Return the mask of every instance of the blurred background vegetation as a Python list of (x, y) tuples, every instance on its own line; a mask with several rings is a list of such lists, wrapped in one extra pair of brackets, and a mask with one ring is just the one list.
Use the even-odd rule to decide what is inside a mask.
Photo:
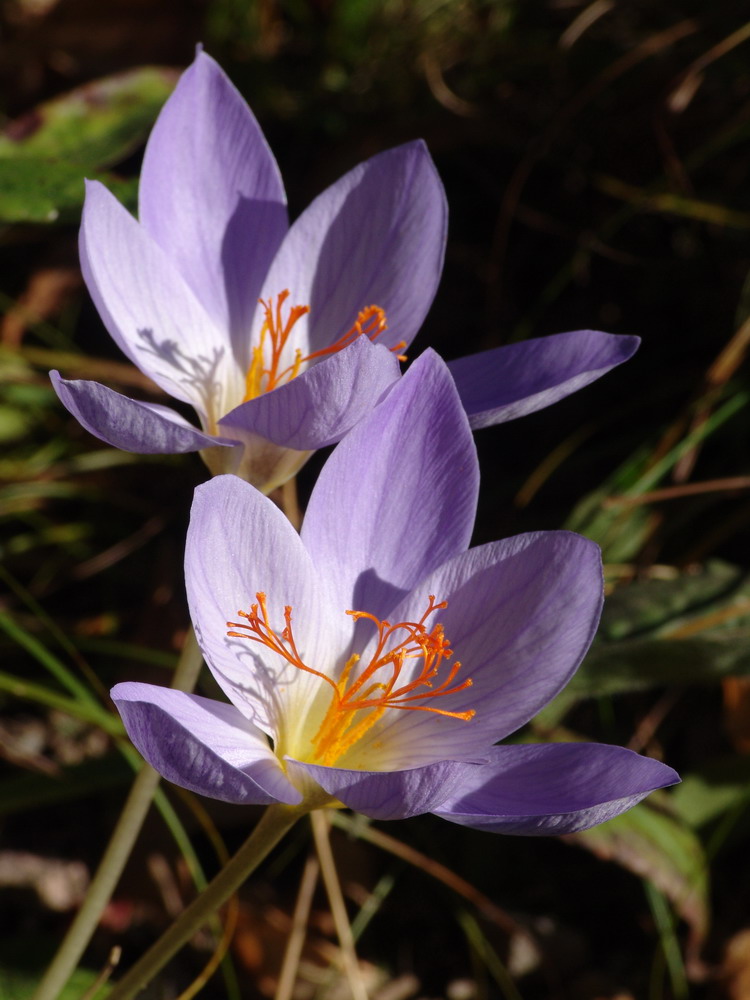
[[(105, 693), (119, 679), (167, 680), (188, 625), (181, 576), (182, 546), (192, 488), (206, 475), (196, 457), (165, 459), (117, 453), (86, 434), (58, 403), (45, 373), (98, 378), (128, 393), (158, 400), (152, 385), (117, 354), (86, 295), (77, 266), (76, 233), (86, 176), (99, 176), (132, 208), (144, 138), (198, 41), (224, 66), (257, 115), (282, 167), (293, 217), (324, 187), (368, 155), (419, 136), (426, 140), (446, 187), (451, 218), (444, 281), (413, 353), (430, 344), (448, 358), (527, 337), (588, 326), (644, 338), (635, 360), (549, 411), (477, 435), (484, 480), (475, 543), (530, 529), (572, 527), (602, 544), (610, 596), (599, 638), (577, 679), (520, 738), (586, 738), (624, 744), (666, 760), (682, 772), (685, 783), (595, 831), (562, 841), (495, 838), (424, 818), (378, 828), (342, 817), (333, 841), (372, 995), (385, 1000), (414, 997), (587, 999), (750, 998), (750, 472), (747, 352), (750, 336), (750, 25), (733, 0), (593, 0), (6, 0), (0, 9), (0, 488), (0, 755), (0, 997), (25, 999), (74, 911), (118, 814), (133, 768)], [(194, 800), (167, 788), (66, 999), (80, 998), (119, 942), (127, 964), (189, 898), (198, 865), (214, 872), (223, 839), (231, 849), (242, 840), (255, 813)], [(279, 852), (233, 908), (230, 956), (201, 997), (271, 997), (309, 839), (303, 829)], [(315, 895), (296, 997), (347, 996), (325, 899)], [(216, 945), (208, 932), (170, 970), (155, 996), (174, 997), (192, 981)], [(319, 455), (300, 476), (303, 502), (323, 458)]]

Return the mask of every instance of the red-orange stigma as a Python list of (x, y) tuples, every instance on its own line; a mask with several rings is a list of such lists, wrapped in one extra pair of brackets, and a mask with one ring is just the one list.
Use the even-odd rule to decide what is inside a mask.
[[(446, 677), (434, 688), (433, 684), (442, 662), (454, 655), (440, 623), (428, 629), (426, 622), (430, 615), (447, 607), (447, 602), (438, 602), (430, 595), (427, 609), (418, 622), (390, 623), (366, 612), (349, 610), (345, 612), (356, 620), (365, 619), (374, 623), (378, 633), (377, 645), (368, 666), (352, 681), (352, 672), (360, 657), (355, 654), (348, 660), (338, 682), (304, 663), (297, 649), (292, 630), (292, 607), (284, 606), (285, 626), (279, 635), (270, 625), (265, 594), (259, 591), (249, 612), (237, 612), (246, 622), (227, 622), (229, 636), (260, 642), (297, 668), (316, 676), (332, 688), (332, 702), (313, 740), (316, 759), (329, 766), (359, 740), (388, 709), (424, 711), (468, 721), (476, 714), (473, 709), (459, 712), (441, 709), (430, 705), (413, 703), (459, 692), (473, 685), (470, 678), (452, 685), (462, 665), (458, 660), (451, 666)], [(422, 659), (421, 669), (409, 682), (398, 684), (406, 660)], [(374, 676), (385, 668), (389, 672), (385, 678)], [(365, 717), (355, 718), (355, 712), (367, 711)], [(400, 632), (406, 635), (391, 645)]]
[[(272, 300), (258, 300), (264, 311), (264, 319), (258, 344), (252, 351), (252, 358), (246, 376), (246, 389), (244, 401), (257, 397), (296, 377), (305, 363), (338, 352), (348, 346), (358, 337), (363, 335), (374, 341), (388, 328), (384, 309), (375, 305), (370, 305), (360, 311), (352, 327), (332, 345), (304, 356), (300, 349), (296, 350), (293, 363), (280, 370), (282, 355), (293, 328), (299, 319), (311, 310), (307, 305), (290, 306), (285, 322), (282, 318), (282, 309), (290, 293), (285, 289), (276, 298), (275, 309)], [(389, 349), (397, 354), (399, 361), (406, 361), (406, 356), (401, 353), (407, 345), (402, 341)], [(266, 353), (266, 342), (269, 341), (270, 357)]]

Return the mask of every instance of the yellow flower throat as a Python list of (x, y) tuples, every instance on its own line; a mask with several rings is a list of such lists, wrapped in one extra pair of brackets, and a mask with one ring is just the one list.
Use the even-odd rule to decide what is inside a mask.
[[(249, 611), (237, 611), (243, 622), (227, 622), (228, 635), (258, 642), (275, 652), (293, 666), (317, 677), (332, 689), (331, 703), (312, 741), (314, 761), (330, 767), (364, 736), (388, 709), (426, 711), (463, 720), (472, 719), (476, 711), (448, 711), (423, 702), (427, 700), (457, 693), (473, 685), (470, 677), (452, 687), (462, 664), (454, 661), (441, 683), (433, 686), (443, 660), (451, 659), (453, 652), (440, 624), (427, 628), (428, 616), (447, 607), (447, 602), (438, 602), (430, 594), (428, 606), (419, 621), (392, 624), (366, 612), (346, 610), (356, 620), (367, 619), (375, 625), (379, 636), (368, 666), (354, 673), (360, 658), (356, 653), (349, 658), (339, 678), (335, 680), (304, 663), (297, 649), (292, 629), (292, 607), (284, 607), (285, 628), (278, 634), (270, 625), (265, 594), (259, 591)], [(419, 671), (411, 670), (411, 680), (398, 684), (407, 660), (422, 660)]]

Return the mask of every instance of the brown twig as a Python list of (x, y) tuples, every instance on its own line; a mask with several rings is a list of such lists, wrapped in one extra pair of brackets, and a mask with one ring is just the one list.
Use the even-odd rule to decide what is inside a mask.
[(733, 492), (750, 489), (750, 476), (736, 476), (700, 482), (686, 483), (647, 492), (636, 496), (622, 495), (614, 495), (602, 500), (602, 509), (608, 509), (623, 507), (632, 507), (696, 495), (723, 492)]
[[(534, 167), (569, 123), (598, 93), (645, 59), (655, 55), (698, 30), (700, 24), (694, 19), (685, 19), (670, 27), (649, 37), (609, 65), (603, 72), (574, 95), (572, 99), (559, 110), (544, 134), (535, 142), (531, 144), (525, 156), (520, 160), (507, 185), (498, 216), (487, 271), (488, 288), (494, 289), (493, 299), (502, 294), (502, 277), (510, 230), (523, 190)], [(490, 302), (490, 311), (493, 311), (494, 302)]]
[(432, 877), (441, 882), (475, 906), (481, 914), (510, 936), (520, 935), (528, 939), (536, 949), (537, 944), (532, 934), (513, 919), (506, 911), (499, 907), (474, 886), (450, 869), (414, 848), (379, 830), (342, 814), (336, 813), (332, 817), (333, 824), (422, 870)]

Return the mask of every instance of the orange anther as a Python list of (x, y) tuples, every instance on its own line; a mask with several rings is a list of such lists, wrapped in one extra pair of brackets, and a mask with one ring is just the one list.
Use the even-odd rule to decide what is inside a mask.
[[(352, 327), (332, 345), (306, 355), (298, 348), (294, 353), (294, 361), (281, 369), (283, 353), (293, 329), (298, 320), (310, 311), (310, 307), (306, 305), (291, 306), (285, 321), (282, 315), (282, 309), (290, 293), (286, 288), (276, 298), (275, 308), (272, 300), (258, 300), (264, 311), (264, 321), (260, 331), (258, 344), (252, 349), (252, 359), (247, 371), (244, 401), (248, 401), (293, 379), (300, 373), (303, 365), (313, 360), (336, 353), (348, 346), (358, 337), (363, 335), (374, 341), (388, 328), (384, 310), (376, 305), (371, 305), (360, 311)], [(407, 345), (402, 341), (390, 348), (401, 362), (407, 358), (401, 353)]]
[[(265, 593), (259, 592), (249, 612), (239, 611), (238, 615), (247, 622), (228, 622), (228, 635), (260, 642), (294, 666), (319, 678), (333, 689), (331, 703), (313, 740), (314, 759), (328, 765), (334, 763), (372, 727), (387, 709), (426, 711), (467, 721), (476, 714), (474, 710), (454, 711), (438, 708), (425, 702), (435, 698), (458, 693), (473, 685), (470, 678), (454, 683), (461, 666), (459, 660), (453, 663), (442, 680), (435, 686), (442, 662), (454, 656), (441, 624), (428, 628), (427, 617), (447, 606), (430, 595), (427, 609), (418, 621), (391, 623), (366, 612), (350, 610), (345, 612), (356, 620), (369, 620), (375, 625), (378, 634), (374, 652), (365, 668), (354, 672), (360, 658), (355, 654), (347, 662), (338, 682), (304, 663), (298, 652), (292, 630), (292, 608), (284, 607), (285, 626), (279, 635), (269, 624)], [(421, 661), (420, 669), (410, 671), (410, 680), (398, 684), (407, 661)]]

